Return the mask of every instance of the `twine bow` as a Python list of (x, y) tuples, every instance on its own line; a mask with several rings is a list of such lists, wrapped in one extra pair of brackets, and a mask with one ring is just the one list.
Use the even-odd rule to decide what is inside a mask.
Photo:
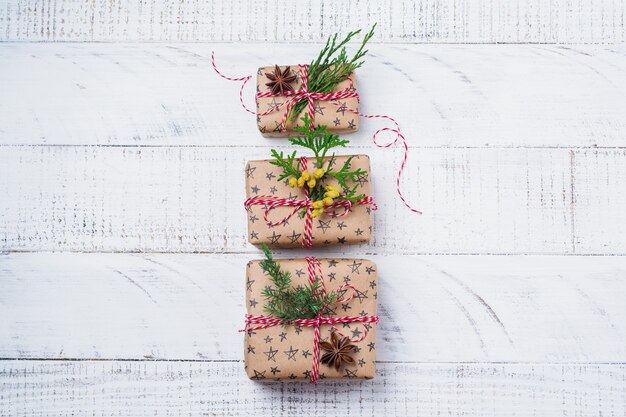
[[(307, 187), (304, 187), (305, 199), (294, 199), (282, 198), (271, 195), (263, 195), (250, 197), (245, 201), (244, 206), (247, 209), (254, 205), (261, 205), (266, 207), (264, 213), (264, 220), (268, 226), (273, 227), (286, 223), (291, 217), (301, 210), (305, 209), (304, 219), (305, 219), (304, 231), (302, 241), (302, 246), (312, 248), (313, 232), (312, 201), (309, 197), (309, 191)], [(361, 205), (371, 205), (373, 210), (377, 210), (377, 206), (374, 202), (372, 196), (367, 196), (354, 202), (347, 200), (340, 200), (324, 208), (324, 212), (332, 217), (343, 217), (352, 211), (354, 204)], [(272, 210), (277, 207), (295, 207), (292, 211), (280, 220), (276, 221), (270, 220), (268, 216)], [(307, 171), (307, 158), (303, 156), (300, 159), (300, 165), (303, 171)], [(343, 209), (339, 213), (335, 209)]]
[[(302, 80), (302, 86), (300, 90), (285, 92), (284, 95), (293, 97), (277, 106), (270, 109), (264, 113), (260, 113), (250, 110), (245, 104), (243, 100), (243, 92), (246, 84), (252, 78), (252, 74), (242, 77), (230, 77), (225, 75), (219, 71), (215, 63), (214, 51), (212, 51), (211, 58), (212, 67), (219, 76), (230, 81), (243, 81), (239, 93), (239, 99), (242, 107), (249, 113), (258, 116), (263, 116), (272, 113), (287, 103), (287, 107), (281, 123), (281, 132), (286, 129), (285, 123), (289, 111), (295, 102), (305, 99), (308, 100), (307, 110), (310, 120), (314, 119), (314, 100), (328, 100), (332, 104), (339, 106), (341, 105), (334, 100), (340, 98), (355, 97), (359, 99), (358, 95), (351, 86), (348, 88), (334, 93), (324, 94), (308, 91), (307, 83), (308, 65), (298, 65)], [(404, 152), (401, 164), (396, 176), (396, 191), (400, 199), (407, 208), (412, 212), (418, 214), (423, 213), (413, 207), (407, 202), (400, 189), (400, 182), (402, 173), (405, 167), (408, 156), (409, 148), (405, 137), (401, 131), (400, 127), (396, 120), (390, 116), (378, 114), (371, 115), (362, 113), (358, 110), (342, 106), (342, 109), (368, 119), (384, 119), (392, 122), (395, 127), (391, 128), (386, 127), (377, 130), (372, 137), (373, 143), (380, 148), (388, 148), (393, 146), (400, 141), (403, 147)], [(395, 134), (395, 139), (385, 144), (378, 143), (378, 135), (383, 132), (389, 132)], [(257, 92), (255, 97), (264, 97), (275, 96), (268, 92)], [(312, 123), (310, 127), (314, 127)]]
[[(293, 325), (303, 327), (314, 327), (314, 333), (312, 361), (312, 368), (310, 380), (311, 384), (316, 384), (319, 377), (320, 330), (320, 326), (324, 324), (332, 325), (331, 330), (344, 337), (348, 337), (351, 342), (358, 343), (366, 338), (368, 330), (366, 323), (378, 323), (379, 317), (376, 315), (333, 317), (327, 317), (323, 315), (327, 308), (322, 308), (317, 316), (312, 319), (299, 319), (290, 321), (286, 321), (275, 317), (262, 315), (256, 316), (246, 314), (245, 319), (245, 328), (239, 332), (247, 332), (285, 324)], [(319, 280), (322, 295), (326, 294), (320, 260), (314, 257), (306, 257), (309, 282), (312, 284)], [(342, 323), (360, 323), (364, 326), (362, 336), (355, 338), (350, 338), (339, 331), (335, 325)], [(356, 295), (357, 289), (352, 285), (345, 283), (339, 288), (339, 292), (346, 291), (351, 288), (352, 292), (348, 298), (340, 298), (336, 303), (343, 303), (351, 301)]]

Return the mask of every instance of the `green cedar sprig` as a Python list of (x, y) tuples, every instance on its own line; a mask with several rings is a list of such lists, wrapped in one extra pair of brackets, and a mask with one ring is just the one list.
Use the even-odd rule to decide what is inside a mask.
[[(293, 128), (300, 135), (288, 138), (291, 144), (310, 149), (314, 154), (318, 168), (324, 169), (324, 176), (317, 179), (314, 187), (309, 189), (309, 196), (313, 201), (324, 200), (326, 191), (324, 185), (325, 179), (332, 178), (336, 179), (342, 191), (341, 196), (335, 197), (336, 201), (347, 200), (354, 201), (364, 198), (364, 194), (357, 194), (358, 185), (356, 183), (359, 178), (367, 175), (367, 171), (360, 168), (353, 170), (351, 164), (353, 157), (349, 157), (340, 168), (336, 170), (335, 154), (330, 151), (338, 147), (345, 147), (349, 141), (327, 131), (327, 126), (317, 126), (312, 129), (308, 128), (312, 121), (306, 114), (301, 118), (303, 125)], [(281, 168), (282, 172), (278, 176), (277, 181), (282, 181), (288, 178), (296, 180), (303, 175), (296, 150), (287, 155), (272, 148), (271, 153), (274, 159), (270, 163)], [(329, 157), (328, 162), (324, 161), (325, 157)]]
[[(332, 92), (340, 82), (344, 81), (352, 72), (362, 66), (364, 57), (369, 50), (363, 50), (368, 41), (373, 37), (376, 24), (374, 24), (370, 30), (364, 37), (358, 51), (354, 54), (352, 58), (349, 58), (345, 47), (361, 30), (349, 32), (343, 40), (338, 40), (338, 34), (335, 34), (327, 40), (325, 47), (321, 50), (317, 58), (310, 63), (308, 70), (308, 90), (324, 94)], [(307, 100), (303, 100), (296, 103), (292, 108), (287, 119), (288, 123), (300, 114), (307, 104)]]
[(301, 134), (296, 137), (291, 137), (288, 139), (292, 145), (298, 145), (312, 150), (315, 156), (318, 167), (322, 167), (324, 159), (330, 149), (338, 147), (345, 147), (350, 141), (342, 139), (337, 135), (329, 133), (326, 126), (317, 126), (311, 129), (309, 127), (312, 121), (306, 112), (302, 118), (303, 126), (298, 126), (294, 127), (294, 131)]
[(267, 245), (263, 243), (262, 248), (266, 258), (260, 262), (261, 268), (271, 277), (274, 287), (268, 286), (261, 292), (266, 300), (264, 310), (270, 315), (286, 321), (290, 321), (298, 319), (308, 319), (315, 318), (324, 307), (336, 302), (339, 298), (339, 294), (334, 291), (324, 294), (320, 290), (321, 285), (318, 279), (313, 283), (309, 283), (305, 286), (291, 287), (291, 277), (289, 273), (280, 269), (279, 263), (274, 260), (271, 251)]

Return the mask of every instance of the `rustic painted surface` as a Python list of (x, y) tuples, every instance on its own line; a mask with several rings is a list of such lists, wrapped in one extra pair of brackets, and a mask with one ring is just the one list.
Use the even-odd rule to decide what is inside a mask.
[[(215, 49), (217, 63), (224, 72), (236, 76), (254, 74), (260, 64), (308, 62), (319, 45), (264, 44), (262, 52), (254, 43), (222, 44), (86, 43), (0, 43), (0, 121), (0, 144), (91, 145), (255, 146), (281, 143), (265, 140), (253, 129), (255, 117), (244, 112), (238, 101), (239, 84), (220, 79), (210, 68), (211, 51)], [(371, 45), (371, 55), (358, 75), (363, 112), (368, 113), (388, 112), (398, 118), (413, 147), (612, 147), (624, 145), (622, 132), (626, 126), (626, 50), (625, 46), (547, 45), (386, 45)], [(369, 146), (373, 129), (384, 126), (381, 122), (361, 120), (361, 130), (349, 136), (355, 145)], [(246, 94), (247, 104), (254, 109), (254, 86), (250, 82)]]
[(66, 0), (27, 1), (23, 0), (4, 0), (0, 5), (0, 40), (86, 41), (263, 41), (284, 42), (324, 40), (327, 34), (337, 31), (369, 26), (374, 22), (379, 22), (377, 40), (387, 42), (458, 42), (462, 43), (499, 42), (531, 42), (608, 43), (624, 41), (624, 3), (620, 0), (520, 0), (515, 2), (492, 0), (432, 0), (363, 2), (358, 0), (341, 1), (325, 0), (301, 0), (296, 2), (275, 0), (258, 1), (236, 0), (147, 1), (143, 0), (85, 2)]
[[(0, 88), (0, 402), (0, 416), (139, 415), (333, 415), (614, 416), (626, 415), (626, 194), (626, 99), (626, 49), (624, 45), (624, 4), (621, 0), (407, 1), (164, 1), (97, 2), (1, 0), (0, 6)], [(266, 385), (249, 382), (243, 371), (241, 326), (244, 312), (244, 265), (259, 252), (246, 243), (243, 166), (246, 160), (266, 158), (271, 148), (283, 142), (263, 140), (237, 102), (238, 85), (219, 79), (209, 68), (210, 51), (216, 49), (219, 65), (234, 76), (252, 73), (262, 64), (306, 62), (329, 31), (366, 26), (374, 20), (380, 24), (367, 64), (359, 73), (363, 111), (393, 113), (406, 131), (412, 151), (402, 185), (408, 200), (426, 213), (420, 217), (406, 212), (393, 193), (400, 152), (374, 148), (370, 136), (382, 124), (365, 120), (347, 152), (371, 154), (374, 192), (381, 210), (375, 214), (373, 245), (312, 251), (317, 256), (371, 257), (379, 267), (378, 377), (372, 381)], [(297, 249), (280, 255), (303, 256)]]
[(455, 364), (383, 363), (379, 365), (379, 377), (371, 381), (358, 382), (352, 381), (324, 382), (315, 387), (307, 383), (257, 383), (241, 379), (241, 362), (69, 361), (2, 361), (0, 365), (0, 414), (25, 416), (122, 415), (170, 416), (299, 415), (327, 417), (352, 415), (369, 417), (409, 415), (484, 416), (525, 416), (590, 415), (623, 416), (626, 411), (626, 367), (622, 365), (594, 364), (581, 365), (559, 364)]
[[(385, 362), (497, 362), (558, 363), (621, 362), (626, 355), (626, 310), (623, 306), (626, 289), (622, 276), (626, 270), (626, 257), (558, 256), (462, 256), (454, 255), (422, 256), (392, 255), (388, 256), (368, 256), (378, 264), (380, 290), (378, 294), (380, 322), (377, 337), (378, 359)], [(241, 335), (234, 331), (243, 327), (246, 262), (260, 255), (148, 254), (84, 254), (14, 253), (0, 256), (0, 280), (2, 287), (0, 310), (0, 357), (56, 359), (87, 358), (105, 359), (240, 360), (243, 356)], [(335, 252), (316, 250), (318, 257)]]

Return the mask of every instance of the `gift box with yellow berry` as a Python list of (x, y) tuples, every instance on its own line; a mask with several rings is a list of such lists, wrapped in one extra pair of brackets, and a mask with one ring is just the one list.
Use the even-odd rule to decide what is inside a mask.
[[(246, 192), (246, 204), (249, 242), (255, 245), (265, 243), (274, 247), (288, 247), (360, 244), (369, 242), (372, 235), (372, 212), (376, 207), (371, 197), (370, 164), (368, 155), (324, 157), (322, 167), (318, 167), (315, 158), (305, 159), (306, 169), (303, 169), (303, 160), (295, 158), (293, 174), (285, 176), (284, 171), (276, 164), (276, 160), (253, 160), (248, 162), (245, 168)], [(350, 171), (349, 179), (341, 176), (343, 171)], [(343, 187), (337, 179), (343, 180)]]

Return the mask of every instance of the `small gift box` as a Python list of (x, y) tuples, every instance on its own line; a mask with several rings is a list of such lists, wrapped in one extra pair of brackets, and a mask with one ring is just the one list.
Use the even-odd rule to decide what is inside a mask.
[(277, 294), (276, 271), (265, 261), (256, 260), (248, 263), (246, 283), (246, 305), (247, 309), (244, 344), (245, 369), (251, 380), (298, 380), (307, 379), (314, 383), (319, 379), (330, 378), (373, 378), (375, 374), (377, 306), (377, 273), (375, 263), (362, 259), (325, 259), (308, 258), (269, 261), (278, 265), (281, 274), (287, 273), (290, 279), (289, 288), (305, 291), (313, 287), (318, 300), (327, 299), (335, 300), (323, 306), (316, 317), (305, 319), (282, 320), (271, 313), (283, 305), (270, 303), (268, 294)]
[[(329, 131), (337, 133), (348, 133), (358, 130), (359, 122), (358, 107), (359, 101), (354, 73), (352, 73), (337, 85), (333, 92), (324, 94), (308, 90), (306, 79), (308, 66), (303, 65), (260, 67), (257, 72), (257, 89), (256, 100), (257, 122), (260, 132), (266, 137), (287, 137), (291, 135), (295, 126), (302, 125), (301, 117), (307, 113), (315, 125), (326, 125)], [(307, 105), (297, 114), (290, 115), (289, 120), (285, 119), (297, 101), (304, 101)]]
[[(359, 197), (350, 202), (337, 197), (333, 204), (319, 208), (320, 203), (310, 199), (308, 187), (292, 187), (289, 182), (292, 178), (279, 179), (281, 175), (281, 169), (272, 163), (273, 160), (254, 160), (247, 163), (245, 170), (247, 199), (245, 203), (248, 219), (248, 239), (250, 243), (257, 245), (264, 243), (274, 247), (322, 246), (327, 245), (368, 243), (372, 234), (372, 220), (371, 211), (377, 209), (372, 199), (369, 176), (370, 170), (369, 156), (364, 155), (336, 156), (324, 158), (324, 167), (328, 170), (330, 164), (334, 170), (342, 169), (348, 160), (350, 172), (357, 172), (347, 184), (350, 190), (340, 186), (335, 177), (328, 175), (321, 179), (319, 186), (328, 187), (336, 187), (343, 196), (348, 191)], [(299, 171), (315, 174), (316, 164), (302, 156), (298, 163)], [(308, 165), (312, 165), (311, 169), (306, 170)]]

